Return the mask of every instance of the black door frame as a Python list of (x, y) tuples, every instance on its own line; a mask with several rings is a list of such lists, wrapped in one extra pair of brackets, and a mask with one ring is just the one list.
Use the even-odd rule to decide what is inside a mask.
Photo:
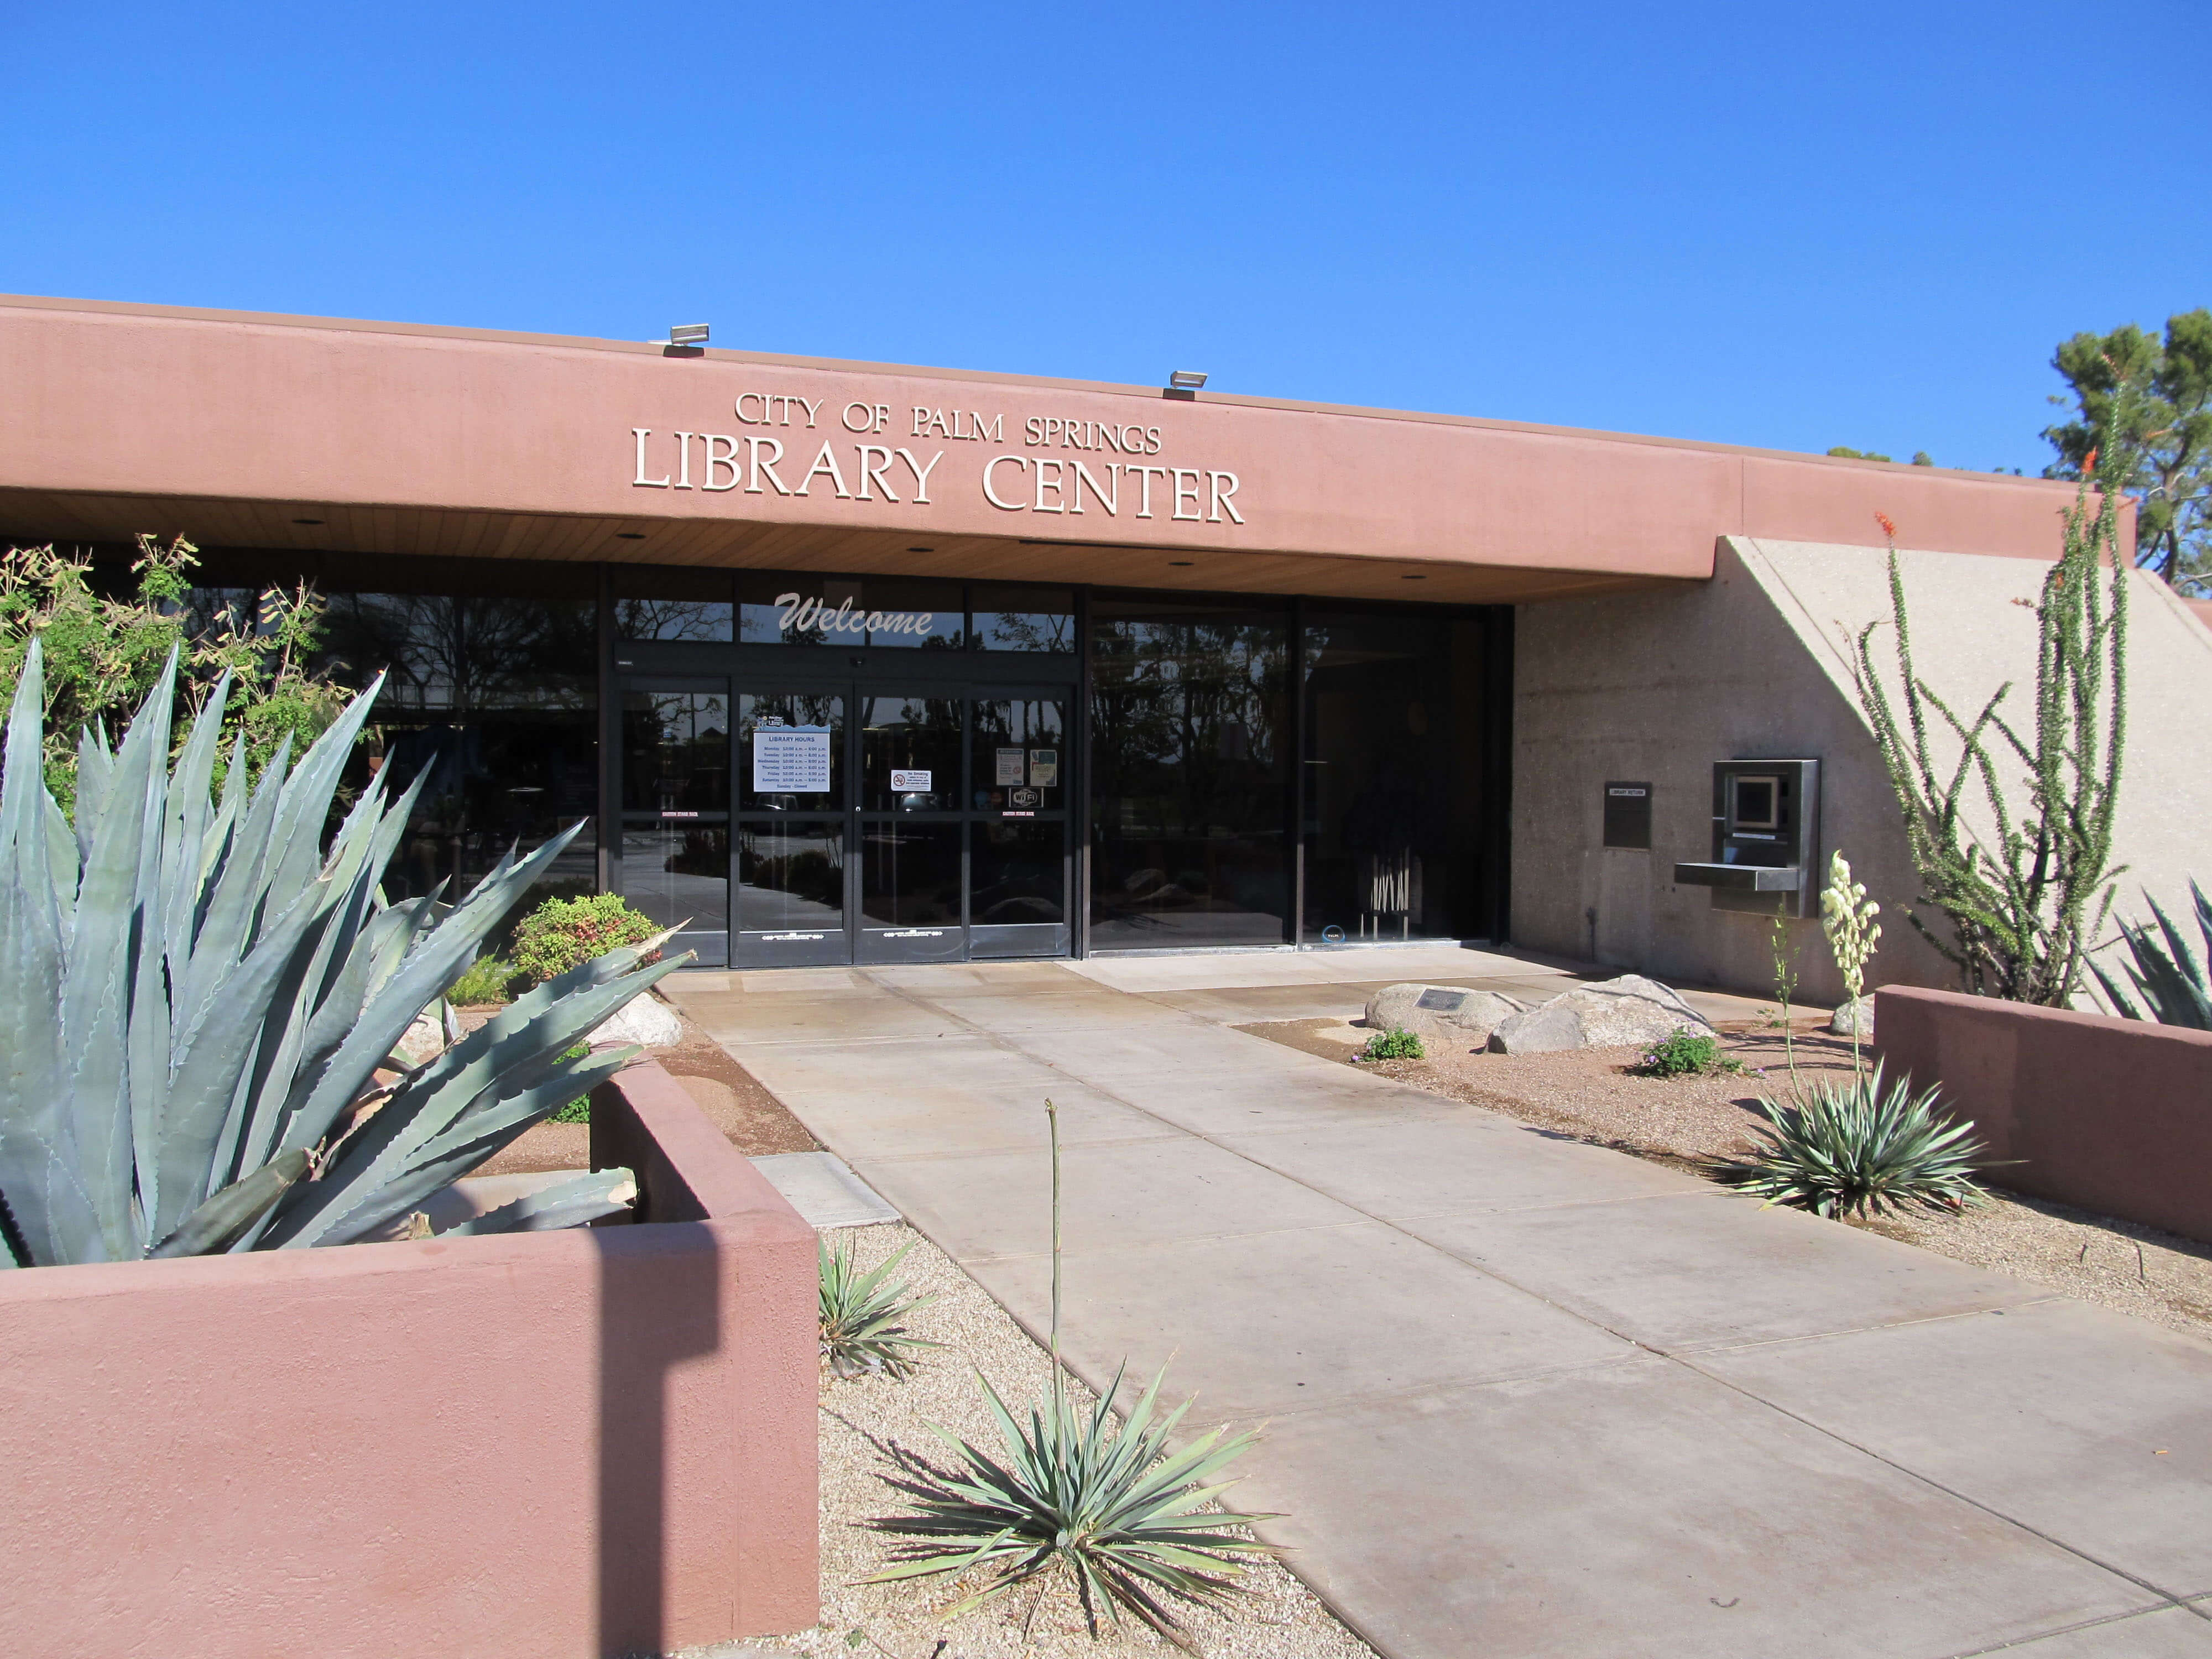
[[(1028, 654), (893, 649), (823, 649), (615, 640), (602, 612), (600, 884), (603, 890), (622, 891), (622, 708), (632, 690), (721, 689), (730, 702), (731, 785), (728, 967), (745, 970), (781, 966), (872, 965), (1073, 954), (1079, 946), (1079, 920), (1087, 908), (1077, 845), (1082, 817), (1077, 781), (1087, 779), (1087, 708), (1076, 659)], [(769, 816), (743, 808), (737, 745), (742, 696), (793, 694), (836, 695), (843, 702), (843, 801), (836, 810), (795, 816), (792, 823), (836, 820), (843, 825), (844, 913), (837, 939), (778, 939), (800, 948), (766, 958), (746, 948), (738, 902), (738, 868), (744, 829)], [(1062, 767), (1065, 807), (1030, 821), (1060, 822), (1063, 910), (1056, 948), (1046, 953), (999, 948), (977, 957), (969, 910), (975, 825), (994, 818), (972, 803), (972, 702), (997, 696), (1059, 699), (1065, 706)], [(886, 696), (935, 696), (954, 701), (961, 710), (961, 774), (953, 807), (916, 816), (916, 820), (958, 826), (962, 909), (951, 949), (944, 948), (939, 929), (869, 928), (862, 908), (862, 838), (867, 823), (897, 821), (903, 815), (862, 810), (861, 743), (865, 700)], [(902, 947), (886, 934), (912, 941)]]

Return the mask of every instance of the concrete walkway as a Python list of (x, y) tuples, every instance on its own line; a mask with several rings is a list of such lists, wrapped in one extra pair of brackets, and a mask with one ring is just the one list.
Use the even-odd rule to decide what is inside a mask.
[(1267, 1529), (1303, 1576), (1390, 1659), (1968, 1656), (2022, 1644), (2031, 1659), (2212, 1656), (2212, 1346), (1868, 1234), (1753, 1203), (1661, 1167), (1583, 1145), (1226, 1029), (1229, 1022), (1357, 1012), (1368, 985), (1409, 976), (1473, 984), (1547, 980), (1543, 966), (1465, 951), (1434, 963), (1433, 951), (1286, 958), (1272, 982), (1244, 957), (674, 976), (665, 988), (836, 1152), (1032, 1328), (1047, 1321), (1049, 1200), (1042, 1098), (1059, 1103), (1066, 1148), (1066, 1352), (1088, 1382), (1172, 1362), (1170, 1392), (1200, 1394), (1194, 1417), (1270, 1420), (1238, 1501), (1286, 1515)]

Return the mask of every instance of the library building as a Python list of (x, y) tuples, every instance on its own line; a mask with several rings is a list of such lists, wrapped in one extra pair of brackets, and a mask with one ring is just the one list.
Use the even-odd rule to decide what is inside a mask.
[[(1203, 950), (1354, 950), (1377, 942), (1480, 940), (1721, 987), (1762, 981), (1772, 915), (1816, 928), (1820, 866), (1840, 846), (1887, 908), (1917, 893), (1893, 800), (1852, 685), (1858, 629), (1888, 614), (1887, 515), (1933, 682), (1974, 702), (2033, 667), (2034, 600), (2073, 487), (2037, 480), (1251, 395), (1170, 363), (1148, 386), (770, 355), (720, 345), (703, 325), (621, 341), (31, 297), (0, 298), (0, 538), (82, 552), (123, 579), (143, 534), (195, 544), (194, 604), (211, 614), (305, 582), (326, 603), (322, 650), (348, 684), (387, 677), (360, 769), (426, 782), (388, 893), (470, 884), (507, 851), (584, 820), (560, 877), (566, 891), (612, 890), (672, 926), (702, 965), (749, 970)], [(2212, 670), (2212, 632), (2162, 586), (2137, 577), (2131, 762), (2118, 860), (2154, 893), (2212, 874), (2198, 776), (2185, 724)], [(1893, 977), (1948, 983), (1946, 966), (1900, 924), (1885, 937)]]

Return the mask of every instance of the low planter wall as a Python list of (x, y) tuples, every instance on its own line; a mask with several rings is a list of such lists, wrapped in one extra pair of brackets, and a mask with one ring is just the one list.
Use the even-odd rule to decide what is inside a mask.
[(1876, 993), (1875, 1040), (1890, 1073), (1908, 1073), (1921, 1085), (1940, 1082), (1953, 1110), (1973, 1120), (1992, 1160), (2019, 1160), (1988, 1173), (2002, 1187), (2212, 1241), (2212, 1033), (1923, 989), (1884, 988)]
[(587, 1659), (661, 1652), (811, 1626), (817, 1611), (814, 1234), (657, 1065), (630, 1066), (593, 1096), (593, 1158), (639, 1171), (639, 1222), (557, 1232), (0, 1272), (0, 1420), (6, 1424), (7, 1500), (0, 1508), (0, 1623), (11, 1652), (155, 1659)]

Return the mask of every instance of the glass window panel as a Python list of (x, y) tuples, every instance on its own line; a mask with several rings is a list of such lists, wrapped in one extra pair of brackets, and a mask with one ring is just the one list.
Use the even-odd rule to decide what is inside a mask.
[(974, 632), (978, 647), (983, 650), (1073, 653), (1075, 650), (1073, 591), (1064, 587), (981, 584), (974, 589)]
[(1468, 938), (1481, 931), (1477, 879), (1481, 866), (1481, 638), (1475, 622), (1398, 613), (1310, 613), (1304, 645), (1305, 753), (1304, 812), (1306, 938), (1319, 941), (1333, 927), (1346, 938)]
[(738, 754), (740, 803), (745, 810), (815, 812), (844, 811), (844, 697), (835, 693), (741, 694), (738, 698)]
[(849, 578), (792, 574), (741, 574), (738, 580), (740, 642), (850, 648), (860, 647), (951, 651), (964, 648), (966, 635), (963, 589), (959, 583), (896, 577)]
[(627, 640), (719, 642), (730, 641), (733, 624), (732, 577), (728, 571), (618, 565), (611, 570), (617, 636)]
[(961, 825), (951, 823), (922, 823), (885, 819), (862, 824), (862, 922), (872, 927), (957, 927), (961, 919)]
[(844, 921), (844, 825), (784, 821), (740, 826), (738, 832), (738, 927), (747, 932), (842, 928)]
[(1096, 948), (1279, 943), (1288, 936), (1291, 878), (1287, 847), (1291, 808), (1288, 614), (1263, 605), (1170, 598), (1099, 596), (1092, 602), (1092, 943)]
[(1066, 920), (1065, 825), (1006, 821), (974, 823), (970, 868), (970, 921), (976, 925), (1059, 923)]
[(730, 757), (729, 699), (720, 691), (629, 691), (623, 696), (623, 808), (626, 813), (650, 814), (668, 820), (725, 817), (728, 812)]
[[(595, 600), (562, 596), (588, 573), (529, 568), (471, 574), (478, 583), (547, 578), (550, 598), (495, 593), (328, 592), (319, 668), (343, 684), (364, 687), (380, 672), (386, 677), (370, 733), (349, 763), (349, 781), (357, 787), (381, 770), (397, 791), (422, 777), (423, 788), (384, 882), (391, 898), (418, 896), (447, 882), (449, 899), (462, 896), (517, 842), (525, 853), (581, 821), (583, 827), (524, 902), (591, 891), (595, 884), (598, 757)], [(393, 574), (429, 562), (387, 560), (369, 566), (379, 575)], [(254, 589), (209, 592), (207, 610)]]
[(663, 927), (682, 927), (673, 947), (695, 950), (702, 966), (726, 963), (729, 895), (729, 830), (727, 824), (670, 824), (648, 821), (626, 822), (622, 832), (622, 887), (626, 900)]
[(959, 805), (961, 784), (961, 703), (957, 699), (874, 696), (863, 699), (861, 810), (872, 811), (955, 810)]
[(1058, 811), (1066, 806), (1069, 755), (1065, 738), (1066, 703), (1049, 697), (980, 698), (972, 702), (970, 798), (975, 811)]

